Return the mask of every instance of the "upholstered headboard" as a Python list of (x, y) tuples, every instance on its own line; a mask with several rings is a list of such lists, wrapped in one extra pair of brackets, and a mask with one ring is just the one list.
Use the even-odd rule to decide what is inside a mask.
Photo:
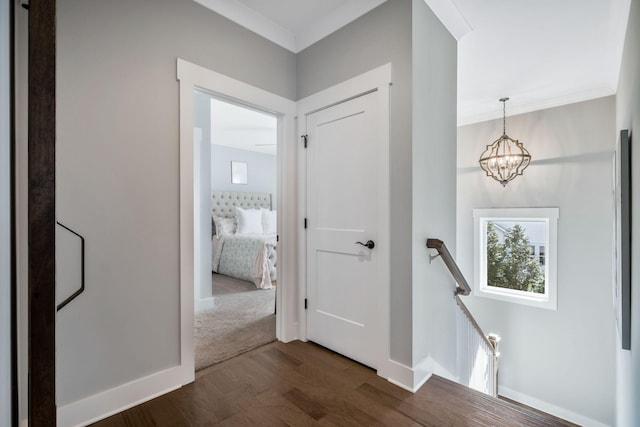
[(260, 208), (271, 209), (271, 193), (233, 192), (212, 192), (211, 201), (212, 211), (212, 215), (223, 217), (234, 217), (234, 207), (238, 207), (246, 209), (258, 209)]

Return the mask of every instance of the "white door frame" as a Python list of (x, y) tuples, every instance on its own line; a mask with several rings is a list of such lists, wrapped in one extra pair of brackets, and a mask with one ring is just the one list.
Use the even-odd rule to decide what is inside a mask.
[(193, 141), (194, 89), (199, 89), (218, 97), (273, 114), (278, 117), (278, 145), (277, 154), (278, 172), (277, 183), (278, 195), (277, 199), (279, 244), (278, 251), (278, 289), (276, 295), (276, 338), (285, 342), (297, 339), (297, 326), (295, 321), (298, 316), (295, 297), (295, 246), (296, 242), (295, 197), (295, 124), (296, 102), (178, 58), (177, 63), (177, 77), (180, 89), (180, 334), (180, 369), (184, 384), (194, 381), (194, 273), (198, 264), (210, 260), (201, 260), (194, 246), (195, 227), (194, 222), (194, 213), (199, 201), (194, 198), (194, 145)]
[[(380, 283), (381, 288), (374, 291), (378, 297), (376, 312), (380, 313), (377, 326), (380, 344), (376, 355), (378, 375), (389, 379), (390, 349), (390, 281), (389, 180), (389, 87), (392, 83), (392, 71), (391, 62), (370, 71), (304, 98), (297, 103), (299, 135), (304, 135), (307, 127), (307, 116), (312, 113), (374, 91), (379, 92), (381, 119), (379, 124), (381, 137), (378, 170), (382, 181), (387, 183), (386, 188), (381, 188), (378, 206), (379, 222), (387, 225), (380, 233), (376, 243), (376, 249), (379, 253), (382, 265), (382, 271)], [(306, 233), (299, 233), (298, 242), (298, 269), (299, 293), (298, 308), (303, 314), (307, 288), (306, 279)], [(304, 150), (299, 150), (298, 163), (298, 174), (300, 181), (298, 189), (298, 209), (301, 218), (306, 218), (306, 154)], [(305, 315), (301, 315), (298, 334), (301, 340), (306, 340), (307, 320)]]

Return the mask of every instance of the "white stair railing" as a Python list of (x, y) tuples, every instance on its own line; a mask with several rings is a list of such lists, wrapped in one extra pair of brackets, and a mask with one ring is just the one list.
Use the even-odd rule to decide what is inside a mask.
[(459, 382), (479, 391), (497, 397), (498, 393), (498, 344), (501, 338), (493, 334), (486, 336), (461, 300), (459, 296), (456, 296), (457, 310), (456, 309), (458, 361)]
[(438, 255), (430, 257), (430, 261), (440, 256), (456, 281), (456, 287), (454, 294), (457, 306), (456, 313), (459, 382), (481, 392), (498, 397), (498, 359), (499, 355), (498, 348), (500, 337), (494, 334), (486, 335), (482, 330), (468, 309), (461, 300), (460, 295), (470, 295), (471, 289), (458, 266), (444, 243), (438, 239), (427, 239), (427, 247), (438, 251)]

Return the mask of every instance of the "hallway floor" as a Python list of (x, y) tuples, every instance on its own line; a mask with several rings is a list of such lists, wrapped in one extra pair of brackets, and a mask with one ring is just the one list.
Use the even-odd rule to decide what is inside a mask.
[(355, 362), (314, 344), (296, 341), (288, 344), (274, 342), (198, 372), (194, 383), (94, 424), (95, 427), (130, 426), (264, 426), (279, 425), (302, 426), (326, 425), (345, 426), (531, 426), (569, 426), (573, 424), (537, 413), (504, 401), (496, 399), (436, 376), (432, 377), (416, 394), (410, 393), (377, 376), (374, 371)]

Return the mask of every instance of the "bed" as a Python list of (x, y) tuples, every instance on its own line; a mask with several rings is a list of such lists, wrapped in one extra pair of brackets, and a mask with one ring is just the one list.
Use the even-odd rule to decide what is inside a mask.
[(228, 234), (224, 232), (218, 233), (213, 218), (234, 218), (235, 208), (250, 209), (263, 209), (271, 211), (272, 205), (271, 193), (232, 192), (212, 192), (212, 235), (211, 239), (212, 251), (212, 271), (221, 274), (252, 282), (260, 289), (271, 289), (276, 278), (277, 244), (277, 233), (265, 233)]

